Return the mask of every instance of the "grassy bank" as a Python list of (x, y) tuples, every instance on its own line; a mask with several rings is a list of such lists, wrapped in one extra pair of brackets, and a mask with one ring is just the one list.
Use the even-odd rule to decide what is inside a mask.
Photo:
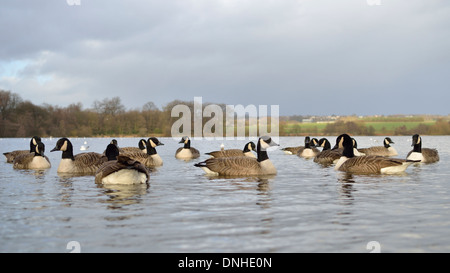
[(372, 126), (374, 128), (376, 136), (377, 135), (393, 135), (397, 132), (403, 127), (404, 127), (409, 131), (413, 130), (420, 127), (424, 125), (429, 126), (436, 124), (436, 121), (430, 121), (416, 122), (412, 121), (414, 122), (365, 122), (365, 126), (368, 127)]
[(380, 135), (408, 135), (413, 133), (428, 134), (448, 134), (449, 132), (450, 124), (448, 120), (437, 120), (410, 118), (411, 119), (404, 118), (400, 120), (390, 119), (385, 118), (378, 120), (371, 118), (370, 119), (358, 118), (359, 119), (347, 120), (342, 120), (335, 123), (304, 123), (296, 121), (286, 121), (280, 122), (280, 135), (290, 136), (301, 135), (326, 135), (335, 134), (340, 131), (347, 129), (348, 130), (355, 130), (355, 134)]

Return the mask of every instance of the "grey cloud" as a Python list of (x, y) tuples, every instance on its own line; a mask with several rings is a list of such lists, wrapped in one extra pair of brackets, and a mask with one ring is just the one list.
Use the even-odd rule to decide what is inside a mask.
[[(24, 1), (9, 1), (0, 12), (0, 32), (9, 34), (6, 46), (0, 49), (0, 58), (4, 61), (23, 59), (30, 60), (30, 65), (20, 73), (20, 79), (13, 83), (0, 79), (0, 87), (19, 93), (26, 99), (30, 96), (45, 97), (45, 102), (61, 105), (79, 101), (89, 108), (93, 101), (118, 95), (128, 108), (141, 107), (146, 101), (152, 101), (161, 106), (174, 99), (193, 100), (194, 96), (203, 96), (205, 101), (233, 104), (279, 104), (282, 114), (349, 114), (434, 113), (447, 114), (447, 108), (441, 103), (424, 105), (414, 99), (426, 90), (428, 97), (447, 97), (449, 61), (449, 4), (443, 1), (381, 1), (381, 6), (370, 6), (364, 1), (145, 1), (81, 1), (81, 6), (69, 6), (63, 1), (40, 3)], [(35, 79), (41, 75), (48, 76), (49, 81), (37, 86)]]

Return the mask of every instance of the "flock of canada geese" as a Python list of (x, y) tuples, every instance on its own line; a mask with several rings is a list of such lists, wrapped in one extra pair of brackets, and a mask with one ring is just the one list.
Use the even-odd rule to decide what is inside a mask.
[[(332, 148), (330, 142), (325, 138), (320, 139), (305, 137), (305, 146), (288, 147), (280, 149), (286, 153), (305, 158), (312, 158), (316, 163), (329, 166), (333, 165), (336, 170), (350, 173), (371, 174), (392, 174), (404, 172), (409, 165), (416, 163), (431, 163), (439, 161), (439, 155), (437, 149), (422, 148), (422, 137), (416, 134), (412, 138), (412, 144), (413, 148), (404, 159), (392, 158), (399, 154), (390, 144), (394, 143), (388, 136), (384, 140), (384, 145), (362, 149), (358, 149), (356, 140), (347, 134), (342, 134), (336, 138), (336, 145)], [(135, 184), (148, 183), (150, 177), (149, 169), (163, 165), (163, 161), (157, 152), (156, 147), (164, 144), (154, 137), (150, 137), (146, 140), (142, 139), (138, 142), (138, 147), (119, 147), (117, 142), (114, 138), (103, 153), (85, 152), (74, 155), (73, 146), (68, 138), (60, 138), (51, 152), (62, 151), (62, 156), (57, 171), (59, 173), (64, 173), (88, 175), (95, 175), (95, 182), (101, 184)], [(256, 144), (252, 142), (248, 142), (243, 149), (223, 149), (206, 153), (211, 158), (193, 165), (204, 170), (208, 175), (231, 176), (245, 176), (272, 175), (278, 173), (275, 167), (269, 159), (267, 149), (273, 146), (280, 146), (269, 137), (265, 136), (259, 138)], [(44, 155), (45, 146), (40, 137), (35, 136), (30, 139), (30, 150), (20, 150), (4, 153), (8, 163), (12, 163), (14, 169), (47, 169), (52, 167), (48, 157)], [(200, 157), (200, 152), (192, 146), (189, 137), (183, 137), (179, 143), (184, 145), (176, 150), (175, 157), (179, 159), (194, 159)]]

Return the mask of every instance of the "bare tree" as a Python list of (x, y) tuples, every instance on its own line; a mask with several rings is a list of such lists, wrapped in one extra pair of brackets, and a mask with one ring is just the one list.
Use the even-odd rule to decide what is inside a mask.
[(21, 97), (18, 94), (12, 93), (9, 91), (0, 90), (0, 114), (3, 119), (6, 119), (11, 111), (13, 111), (22, 101)]
[(125, 112), (125, 108), (121, 101), (120, 97), (114, 97), (110, 99), (106, 98), (101, 101), (94, 101), (93, 106), (94, 109), (97, 113), (102, 114), (110, 115), (114, 116), (121, 113)]

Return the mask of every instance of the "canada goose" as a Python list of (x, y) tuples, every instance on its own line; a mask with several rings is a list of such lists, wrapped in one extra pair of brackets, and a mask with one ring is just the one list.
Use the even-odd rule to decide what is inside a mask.
[(308, 144), (312, 141), (311, 140), (309, 136), (306, 136), (304, 142), (305, 142), (305, 146), (298, 146), (282, 148), (281, 150), (284, 151), (285, 154), (294, 155), (296, 155), (300, 149), (304, 149), (304, 148), (306, 145), (307, 142)]
[(340, 158), (342, 154), (342, 150), (335, 149), (331, 149), (331, 145), (329, 141), (325, 138), (323, 138), (319, 140), (319, 146), (324, 148), (323, 149), (314, 159), (314, 162), (326, 165), (336, 163)]
[(427, 163), (432, 163), (436, 162), (440, 160), (438, 152), (436, 149), (424, 148), (422, 148), (422, 139), (418, 134), (414, 134), (412, 138), (412, 146), (414, 146), (413, 150), (408, 153), (407, 158), (407, 159), (412, 160), (420, 160), (420, 162)]
[(13, 168), (18, 169), (47, 169), (51, 167), (51, 164), (48, 158), (44, 154), (45, 150), (45, 146), (42, 142), (38, 142), (35, 146), (34, 151), (33, 153), (28, 153), (22, 154), (16, 157), (15, 158), (13, 162)]
[(119, 149), (116, 145), (111, 143), (107, 147), (105, 153), (109, 161), (103, 163), (97, 170), (95, 174), (95, 182), (98, 184), (143, 184), (148, 182), (149, 178), (149, 174), (145, 166), (138, 161), (133, 160), (128, 157), (123, 155), (119, 155)]
[(388, 174), (394, 174), (404, 172), (408, 166), (418, 161), (407, 160), (401, 159), (394, 159), (385, 157), (377, 156), (361, 156), (357, 157), (354, 155), (352, 138), (349, 135), (345, 134), (342, 137), (342, 144), (344, 148), (343, 155), (336, 164), (335, 169), (341, 171), (352, 173), (375, 174), (375, 173)]
[(13, 163), (15, 157), (24, 154), (34, 153), (35, 149), (35, 145), (36, 146), (38, 142), (41, 142), (41, 138), (38, 136), (33, 136), (30, 141), (30, 149), (28, 150), (17, 150), (10, 152), (3, 153), (4, 156), (6, 157), (7, 163)]
[[(138, 142), (138, 147), (119, 147), (119, 153), (125, 153), (138, 152), (147, 153), (147, 141), (144, 139), (140, 139)], [(114, 138), (115, 143), (117, 146), (117, 142)]]
[(269, 137), (260, 137), (257, 144), (257, 158), (252, 158), (247, 156), (231, 157), (211, 158), (196, 164), (194, 166), (202, 168), (208, 175), (236, 176), (270, 175), (278, 173), (277, 172), (275, 167), (269, 159), (267, 152), (267, 149), (272, 146), (279, 146)]
[(78, 154), (74, 156), (73, 153), (73, 146), (69, 139), (65, 138), (60, 138), (57, 142), (55, 147), (50, 151), (62, 151), (62, 158), (60, 162), (59, 166), (57, 170), (58, 173), (67, 173), (90, 174), (95, 174), (99, 166), (106, 160), (102, 159), (102, 154), (94, 152), (87, 152)]
[(235, 149), (229, 149), (225, 150), (223, 149), (219, 151), (215, 151), (207, 153), (206, 154), (211, 156), (215, 158), (224, 157), (247, 156), (250, 157), (256, 158), (256, 157), (252, 151), (256, 151), (256, 146), (253, 142), (249, 142), (244, 146), (243, 150)]
[[(144, 139), (140, 139), (138, 143), (138, 147), (119, 147), (118, 143), (116, 139), (112, 139), (110, 143), (111, 144), (113, 144), (117, 146), (119, 150), (119, 153), (130, 152), (141, 152), (145, 153), (147, 152), (146, 147), (146, 142), (148, 142)], [(106, 149), (103, 153), (105, 155), (106, 153)]]
[(310, 138), (308, 137), (306, 138), (305, 139), (305, 146), (300, 148), (297, 152), (297, 156), (309, 159), (309, 158), (313, 158), (320, 153), (320, 150), (314, 147), (318, 144), (318, 140), (315, 138), (311, 139), (311, 141), (306, 141)]
[(395, 148), (390, 146), (390, 144), (394, 144), (394, 143), (390, 137), (386, 137), (384, 140), (384, 146), (376, 146), (367, 148), (359, 149), (357, 150), (361, 153), (368, 155), (386, 156), (388, 157), (392, 156), (396, 156), (399, 154), (398, 153)]
[(190, 146), (191, 142), (189, 137), (185, 136), (180, 140), (179, 144), (180, 143), (184, 143), (184, 147), (182, 147), (178, 148), (176, 152), (175, 157), (179, 159), (192, 159), (200, 157), (200, 154), (198, 150)]
[[(305, 142), (305, 146), (299, 146), (282, 148), (281, 150), (284, 151), (285, 154), (293, 155), (294, 154), (298, 155), (299, 151), (303, 151), (306, 148), (314, 147), (318, 144), (318, 140), (315, 138), (311, 139), (309, 138), (311, 137), (307, 136), (304, 141)], [(318, 150), (315, 150), (315, 152), (318, 152)]]
[(158, 167), (163, 165), (163, 162), (156, 150), (157, 145), (158, 146), (165, 145), (156, 138), (154, 137), (150, 137), (146, 142), (146, 153), (140, 152), (142, 151), (128, 152), (121, 152), (120, 154), (128, 157), (131, 159), (139, 161), (147, 167), (151, 168), (154, 167)]
[[(343, 135), (341, 135), (337, 137), (335, 146), (331, 149), (340, 152), (341, 156), (342, 154), (344, 149), (342, 144), (343, 142)], [(353, 151), (355, 156), (364, 156), (365, 154), (358, 151), (357, 146), (357, 142), (354, 138), (350, 138), (352, 139), (353, 147)]]

